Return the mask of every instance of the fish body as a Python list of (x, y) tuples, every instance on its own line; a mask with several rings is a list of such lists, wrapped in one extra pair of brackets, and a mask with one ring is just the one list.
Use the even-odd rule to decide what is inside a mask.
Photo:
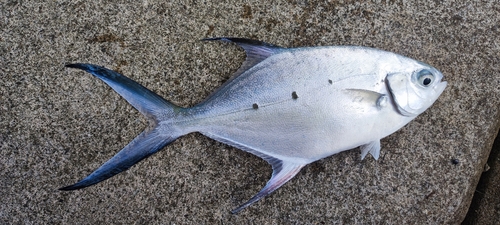
[(104, 81), (149, 119), (151, 126), (111, 159), (83, 180), (61, 190), (75, 190), (95, 184), (127, 169), (134, 164), (159, 150), (179, 137), (188, 133), (199, 132), (211, 138), (259, 156), (272, 165), (273, 175), (264, 188), (251, 199), (232, 212), (238, 212), (277, 189), (297, 174), (303, 166), (325, 157), (360, 146), (363, 159), (369, 152), (378, 160), (380, 149), (380, 139), (398, 130), (432, 105), (446, 87), (442, 74), (434, 68), (424, 63), (393, 53), (365, 47), (347, 46), (284, 48), (258, 41), (238, 38), (215, 38), (210, 40), (220, 40), (236, 43), (246, 51), (247, 59), (231, 79), (201, 103), (189, 108), (178, 107), (126, 77), (111, 70), (88, 64), (72, 64), (67, 66), (85, 70)]

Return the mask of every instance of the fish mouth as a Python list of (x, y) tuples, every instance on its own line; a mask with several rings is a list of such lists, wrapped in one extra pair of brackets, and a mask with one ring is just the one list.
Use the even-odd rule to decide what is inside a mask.
[(434, 86), (434, 89), (437, 94), (437, 96), (440, 96), (446, 87), (448, 83), (446, 82), (448, 81), (441, 80), (439, 83)]
[(439, 82), (435, 84), (432, 89), (433, 89), (436, 94), (437, 92), (437, 94), (436, 98), (440, 96), (446, 87), (447, 85), (447, 81), (446, 81), (444, 76), (443, 75), (440, 71), (433, 67), (432, 67), (428, 70), (432, 71), (430, 72), (435, 75), (437, 79), (436, 81)]

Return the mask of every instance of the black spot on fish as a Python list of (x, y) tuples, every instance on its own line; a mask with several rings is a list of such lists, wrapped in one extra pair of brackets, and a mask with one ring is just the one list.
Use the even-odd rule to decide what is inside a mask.
[(297, 99), (298, 97), (297, 93), (295, 92), (296, 91), (292, 92), (292, 99)]
[(328, 81), (330, 85), (331, 83), (332, 85), (333, 81), (329, 79)]
[(258, 104), (255, 103), (252, 105), (253, 109), (258, 109)]

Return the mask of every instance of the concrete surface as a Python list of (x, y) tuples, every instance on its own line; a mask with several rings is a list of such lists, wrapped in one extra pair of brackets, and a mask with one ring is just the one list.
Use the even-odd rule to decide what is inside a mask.
[[(83, 224), (107, 223), (202, 224), (457, 224), (463, 220), (499, 127), (500, 71), (500, 7), (497, 0), (455, 1), (377, 1), (360, 3), (356, 1), (236, 1), (145, 1), (94, 2), (92, 1), (5, 1), (0, 4), (0, 186), (0, 222), (5, 223), (38, 223)], [(443, 72), (450, 85), (435, 105), (403, 129), (383, 140), (381, 159), (375, 162), (371, 157), (361, 162), (359, 150), (345, 152), (308, 165), (295, 178), (269, 197), (236, 215), (229, 212), (256, 193), (270, 177), (271, 169), (264, 160), (196, 134), (187, 135), (129, 170), (95, 186), (72, 192), (59, 192), (57, 188), (76, 182), (111, 157), (147, 126), (142, 116), (103, 83), (85, 73), (64, 68), (64, 64), (79, 62), (99, 64), (121, 72), (175, 103), (186, 107), (200, 101), (230, 77), (244, 59), (244, 53), (235, 46), (216, 43), (202, 43), (199, 39), (216, 36), (232, 36), (253, 38), (288, 47), (330, 45), (363, 45), (396, 52), (431, 64)]]
[(465, 220), (462, 224), (465, 225), (496, 225), (500, 220), (500, 168), (500, 135), (498, 135), (495, 140), (494, 144), (483, 173), (475, 192), (472, 202)]

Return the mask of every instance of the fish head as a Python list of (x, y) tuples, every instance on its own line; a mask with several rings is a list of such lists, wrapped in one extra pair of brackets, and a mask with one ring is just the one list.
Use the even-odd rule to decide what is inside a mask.
[(447, 86), (447, 82), (443, 80), (443, 76), (441, 72), (434, 68), (424, 63), (411, 60), (412, 62), (405, 68), (405, 72), (397, 72), (388, 74), (386, 78), (387, 82), (386, 83), (388, 87), (399, 113), (405, 116), (416, 116), (423, 112), (433, 104), (441, 94)]

